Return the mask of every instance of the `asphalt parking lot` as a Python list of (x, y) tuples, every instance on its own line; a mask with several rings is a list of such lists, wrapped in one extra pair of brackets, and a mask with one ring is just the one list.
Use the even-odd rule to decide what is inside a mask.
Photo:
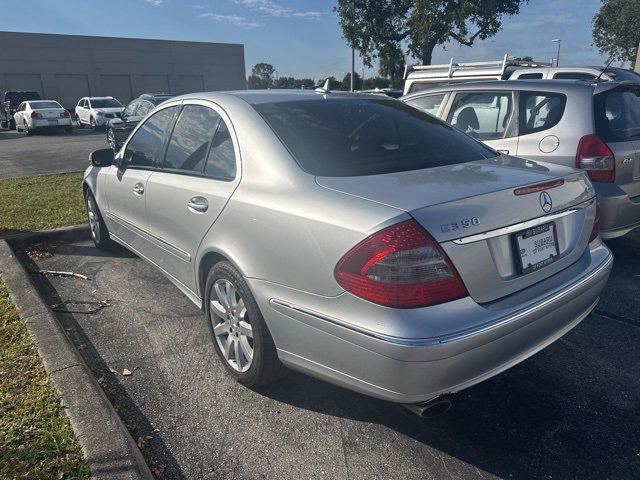
[[(152, 267), (121, 248), (105, 256), (88, 242), (57, 246), (54, 256), (37, 259), (31, 268), (72, 271), (88, 275), (90, 279), (33, 276), (51, 306), (65, 302), (91, 302), (87, 304), (65, 303), (60, 309), (92, 310), (103, 300), (109, 304), (95, 313), (58, 313), (59, 317), (140, 446), (157, 478), (309, 479), (550, 478), (637, 478), (640, 474), (640, 374), (640, 300), (636, 293), (640, 286), (640, 233), (610, 243), (617, 257), (613, 273), (596, 313), (552, 346), (501, 375), (453, 396), (452, 410), (434, 418), (421, 421), (398, 406), (367, 397), (294, 373), (265, 391), (251, 391), (229, 379), (216, 357), (202, 313)], [(124, 377), (124, 368), (133, 373)]]
[(7, 178), (17, 178), (49, 174), (82, 171), (89, 165), (88, 155), (94, 150), (107, 147), (104, 131), (94, 131), (86, 128), (81, 130), (74, 127), (73, 133), (69, 134), (62, 131), (38, 132), (31, 136), (27, 136), (14, 130), (6, 130), (0, 129), (0, 179)]

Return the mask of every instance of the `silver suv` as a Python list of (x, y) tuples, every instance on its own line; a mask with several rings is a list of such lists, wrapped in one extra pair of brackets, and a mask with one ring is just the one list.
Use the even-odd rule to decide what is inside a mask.
[(509, 80), (443, 85), (403, 97), (403, 101), (421, 110), (444, 119), (457, 128), (501, 152), (529, 159), (571, 166), (586, 170), (594, 184), (600, 199), (601, 217), (601, 234), (603, 238), (614, 238), (625, 234), (640, 225), (640, 85), (622, 82), (589, 83), (557, 80)]

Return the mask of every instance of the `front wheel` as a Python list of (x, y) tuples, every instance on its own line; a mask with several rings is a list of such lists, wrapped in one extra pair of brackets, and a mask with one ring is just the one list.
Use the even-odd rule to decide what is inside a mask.
[(266, 385), (274, 381), (284, 373), (285, 368), (279, 360), (273, 340), (256, 302), (246, 282), (240, 273), (229, 262), (220, 262), (213, 267), (208, 275), (205, 290), (207, 318), (215, 349), (227, 370), (237, 381), (249, 387), (258, 387)]
[(117, 147), (115, 133), (113, 129), (109, 127), (108, 126), (106, 137), (107, 135), (107, 142), (111, 149), (112, 148), (114, 152), (117, 152)]
[(98, 130), (98, 128), (95, 120), (94, 117), (90, 117), (90, 127), (94, 130)]
[(96, 247), (101, 250), (110, 250), (113, 246), (113, 241), (109, 238), (109, 233), (93, 195), (89, 190), (85, 195), (85, 201), (88, 219), (93, 241)]

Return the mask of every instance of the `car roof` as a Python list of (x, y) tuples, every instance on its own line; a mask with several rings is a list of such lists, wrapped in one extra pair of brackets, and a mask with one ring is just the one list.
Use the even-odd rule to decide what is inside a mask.
[(215, 101), (227, 95), (230, 95), (241, 99), (252, 105), (267, 103), (271, 103), (308, 100), (310, 101), (331, 98), (341, 98), (366, 99), (370, 100), (381, 97), (365, 93), (355, 93), (343, 91), (330, 91), (326, 93), (320, 93), (313, 90), (293, 89), (270, 89), (268, 90), (243, 90), (219, 92), (204, 92), (188, 94), (172, 98), (173, 100), (188, 99), (203, 99)]

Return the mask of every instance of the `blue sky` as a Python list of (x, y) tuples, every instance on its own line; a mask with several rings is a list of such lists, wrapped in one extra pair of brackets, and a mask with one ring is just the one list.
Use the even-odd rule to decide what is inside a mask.
[[(344, 44), (337, 18), (332, 11), (334, 0), (35, 0), (10, 1), (10, 15), (0, 15), (0, 30), (34, 32), (240, 43), (244, 43), (247, 71), (257, 62), (263, 61), (273, 64), (279, 74), (320, 78), (331, 75), (341, 78), (350, 67), (350, 51)], [(452, 44), (437, 50), (434, 55), (434, 63), (446, 63), (452, 54), (457, 61), (476, 61), (500, 58), (507, 52), (512, 55), (531, 55), (537, 60), (549, 60), (554, 54), (553, 38), (562, 38), (561, 63), (565, 65), (600, 64), (605, 60), (592, 45), (591, 20), (600, 5), (600, 0), (532, 0), (523, 6), (520, 15), (504, 19), (504, 28), (498, 35), (471, 48)], [(375, 70), (366, 70), (366, 76), (375, 74)]]

